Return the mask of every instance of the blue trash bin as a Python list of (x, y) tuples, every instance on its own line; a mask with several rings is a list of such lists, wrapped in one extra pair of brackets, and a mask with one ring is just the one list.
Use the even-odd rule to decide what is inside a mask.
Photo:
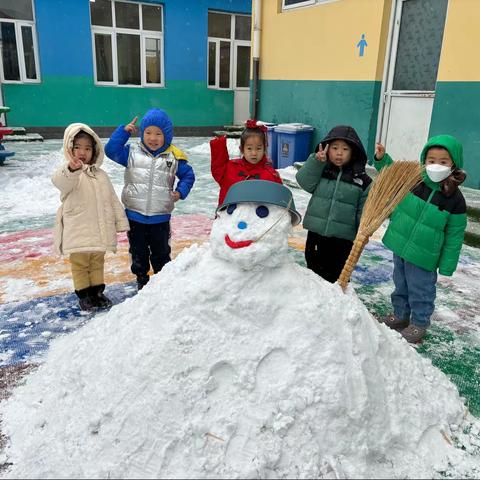
[(280, 124), (273, 128), (277, 135), (277, 164), (276, 168), (285, 168), (292, 165), (296, 162), (302, 162), (306, 160), (310, 152), (310, 144), (314, 127), (305, 124), (297, 123), (290, 123), (286, 124)]
[(275, 131), (275, 124), (266, 124), (267, 128), (267, 156), (272, 163), (274, 168), (277, 168), (278, 161), (277, 152), (277, 134)]

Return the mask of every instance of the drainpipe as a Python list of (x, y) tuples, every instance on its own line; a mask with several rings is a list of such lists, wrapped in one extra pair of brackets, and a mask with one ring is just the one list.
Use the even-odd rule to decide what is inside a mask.
[(260, 57), (260, 45), (261, 23), (261, 0), (254, 0), (254, 9), (253, 42), (253, 65), (252, 88), (252, 94), (253, 98), (252, 107), (252, 118), (256, 120), (259, 112), (260, 95), (259, 94), (259, 79)]

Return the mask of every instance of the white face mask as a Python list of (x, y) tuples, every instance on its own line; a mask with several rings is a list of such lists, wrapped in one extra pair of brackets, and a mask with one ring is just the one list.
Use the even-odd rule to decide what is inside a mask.
[(440, 182), (446, 178), (451, 174), (451, 167), (446, 166), (437, 164), (431, 164), (426, 166), (426, 172), (429, 178), (434, 182)]

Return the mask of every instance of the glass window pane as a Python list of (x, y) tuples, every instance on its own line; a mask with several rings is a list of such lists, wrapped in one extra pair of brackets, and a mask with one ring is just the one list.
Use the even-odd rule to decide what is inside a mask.
[(235, 16), (235, 39), (240, 40), (251, 40), (251, 16)]
[(156, 38), (145, 38), (146, 58), (146, 79), (147, 83), (161, 83), (161, 40)]
[(225, 42), (221, 41), (220, 44), (220, 80), (219, 84), (220, 88), (230, 88), (230, 42)]
[(14, 24), (12, 23), (2, 22), (0, 31), (1, 35), (0, 41), (2, 42), (2, 56), (4, 76), (5, 80), (20, 80), (20, 74), (18, 56), (17, 45)]
[(4, 18), (26, 20), (33, 21), (33, 15), (32, 0), (0, 0), (0, 18)]
[(142, 5), (142, 9), (143, 29), (146, 30), (162, 32), (162, 11), (161, 6), (149, 5)]
[(28, 26), (21, 26), (24, 55), (26, 76), (27, 79), (37, 79), (35, 60), (35, 56), (33, 40), (33, 36), (32, 27)]
[(434, 91), (437, 77), (448, 0), (410, 0), (403, 4), (393, 84), (393, 90)]
[(250, 47), (246, 46), (239, 46), (237, 49), (237, 62), (236, 87), (249, 87), (250, 77)]
[(293, 6), (297, 6), (313, 4), (315, 3), (315, 0), (284, 0), (284, 6), (286, 7)]
[(95, 34), (95, 54), (97, 81), (113, 82), (112, 43), (111, 35), (103, 34)]
[(116, 27), (123, 28), (140, 29), (139, 16), (139, 5), (137, 4), (120, 2), (116, 1), (115, 4), (115, 21)]
[(208, 15), (208, 36), (212, 37), (229, 38), (231, 37), (231, 15), (209, 12)]
[(216, 43), (212, 42), (209, 42), (208, 49), (208, 85), (211, 86), (215, 86), (215, 82), (216, 58)]
[(112, 11), (111, 0), (97, 0), (94, 2), (90, 2), (91, 21), (92, 25), (107, 26), (112, 26)]
[(117, 51), (118, 73), (118, 84), (126, 84), (141, 85), (140, 53), (140, 39), (139, 35), (117, 34)]

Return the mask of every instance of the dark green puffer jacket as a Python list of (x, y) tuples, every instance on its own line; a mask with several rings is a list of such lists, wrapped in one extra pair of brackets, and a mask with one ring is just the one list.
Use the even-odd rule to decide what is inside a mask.
[(303, 227), (308, 230), (327, 237), (336, 237), (349, 240), (354, 240), (358, 229), (363, 208), (371, 183), (371, 179), (365, 172), (367, 157), (362, 144), (354, 129), (347, 126), (337, 126), (321, 141), (323, 148), (334, 139), (343, 139), (353, 147), (352, 160), (342, 168), (338, 168), (329, 161), (321, 162), (316, 158), (315, 153), (311, 154), (296, 175), (296, 179), (301, 187), (312, 195), (303, 222)]
[[(456, 189), (452, 195), (448, 197), (441, 191), (440, 183), (434, 182), (423, 172), (423, 181), (408, 194), (393, 211), (388, 228), (382, 240), (385, 245), (397, 255), (409, 262), (428, 271), (439, 271), (441, 275), (451, 276), (456, 269), (467, 223), (466, 208), (466, 202), (460, 190)], [(422, 150), (420, 162), (424, 164), (427, 151), (430, 147), (439, 146), (447, 149), (456, 167), (463, 168), (463, 153), (461, 144), (453, 137), (446, 135), (439, 135), (430, 139)], [(393, 161), (389, 155), (385, 154), (381, 161), (375, 160), (375, 168), (379, 170)]]

